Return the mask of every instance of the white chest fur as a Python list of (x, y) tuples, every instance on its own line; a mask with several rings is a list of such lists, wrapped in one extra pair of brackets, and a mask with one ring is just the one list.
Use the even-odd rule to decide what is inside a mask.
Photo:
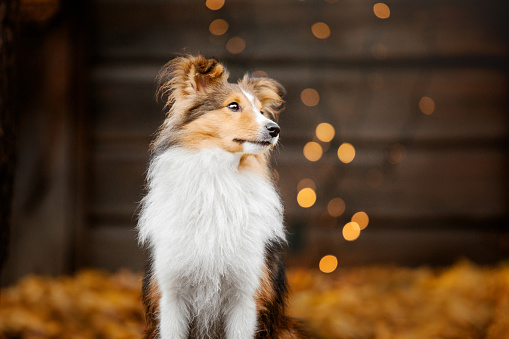
[(209, 314), (204, 321), (208, 322), (225, 307), (232, 289), (242, 294), (253, 295), (256, 290), (264, 257), (265, 246), (269, 240), (285, 241), (282, 220), (282, 206), (278, 195), (271, 183), (253, 172), (237, 170), (241, 155), (235, 155), (219, 149), (206, 149), (199, 152), (190, 152), (180, 148), (173, 148), (154, 158), (149, 168), (148, 179), (149, 191), (143, 201), (139, 224), (140, 242), (149, 244), (154, 254), (154, 272), (163, 294), (168, 290), (183, 298), (193, 317), (197, 314)]

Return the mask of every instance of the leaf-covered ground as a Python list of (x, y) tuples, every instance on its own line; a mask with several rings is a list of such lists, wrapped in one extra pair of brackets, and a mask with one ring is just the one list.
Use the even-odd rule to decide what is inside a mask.
[[(288, 272), (292, 293), (290, 304), (290, 313), (301, 319), (321, 338), (406, 338), (509, 338), (509, 266), (485, 267), (462, 262), (446, 269), (383, 267), (369, 267), (341, 270), (328, 274), (321, 273), (318, 269), (295, 269)], [(126, 271), (111, 274), (87, 269), (71, 277), (50, 278), (37, 276), (26, 277), (16, 285), (2, 290), (0, 298), (0, 338), (142, 338), (144, 316), (140, 300), (141, 275)]]

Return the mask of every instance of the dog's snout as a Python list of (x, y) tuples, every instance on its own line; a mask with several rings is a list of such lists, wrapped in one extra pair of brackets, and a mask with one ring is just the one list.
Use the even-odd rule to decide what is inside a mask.
[(273, 122), (269, 122), (265, 127), (268, 131), (270, 136), (274, 138), (278, 136), (280, 131), (280, 126)]

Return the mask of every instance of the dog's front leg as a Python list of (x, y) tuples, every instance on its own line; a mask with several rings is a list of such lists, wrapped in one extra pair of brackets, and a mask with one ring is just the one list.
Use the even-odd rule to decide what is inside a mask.
[(239, 292), (234, 298), (231, 299), (225, 315), (226, 325), (226, 335), (227, 339), (250, 339), (254, 338), (257, 325), (257, 316), (256, 305), (252, 293)]
[(161, 290), (160, 309), (160, 339), (186, 339), (188, 336), (189, 311), (183, 299), (170, 289)]

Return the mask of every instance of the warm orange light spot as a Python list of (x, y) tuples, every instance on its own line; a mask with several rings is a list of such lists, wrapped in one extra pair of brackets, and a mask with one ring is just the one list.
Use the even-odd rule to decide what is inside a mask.
[(225, 20), (221, 19), (217, 19), (213, 21), (212, 21), (209, 26), (209, 30), (212, 34), (217, 35), (223, 35), (227, 31), (229, 26), (227, 22)]
[(376, 16), (381, 19), (385, 19), (389, 18), (390, 14), (390, 8), (384, 3), (376, 3), (373, 7), (373, 11)]
[(319, 270), (325, 273), (330, 273), (334, 271), (337, 267), (338, 265), (338, 261), (336, 257), (332, 255), (326, 255), (321, 259), (319, 263)]
[(343, 228), (342, 233), (345, 240), (349, 241), (353, 241), (355, 240), (359, 237), (360, 233), (360, 226), (355, 222), (348, 222)]
[(231, 53), (234, 54), (238, 54), (242, 52), (245, 49), (246, 45), (245, 41), (242, 38), (238, 37), (234, 37), (230, 39), (229, 39), (226, 45), (226, 49)]
[(422, 113), (427, 115), (431, 115), (435, 110), (435, 103), (433, 99), (429, 97), (425, 96), (419, 100), (419, 107)]
[(332, 198), (334, 199), (330, 200), (327, 206), (327, 210), (330, 216), (334, 217), (338, 217), (342, 215), (344, 213), (345, 209), (345, 205), (344, 201), (340, 198)]
[(406, 147), (400, 144), (394, 144), (394, 145), (390, 147), (386, 155), (388, 161), (392, 164), (396, 164), (400, 162), (405, 156), (406, 152)]
[(369, 223), (369, 219), (368, 215), (364, 212), (361, 211), (356, 213), (352, 216), (351, 221), (357, 223), (361, 230), (365, 229), (368, 225)]
[(217, 10), (223, 7), (225, 0), (206, 0), (206, 7), (210, 9), (211, 10)]
[(317, 126), (316, 131), (316, 135), (319, 140), (325, 142), (329, 142), (334, 138), (335, 134), (335, 130), (333, 126), (331, 124), (327, 123), (321, 123)]
[(305, 88), (301, 93), (301, 99), (303, 103), (307, 106), (316, 106), (319, 102), (320, 98), (318, 93), (315, 89), (309, 88)]
[(314, 190), (310, 188), (305, 188), (301, 190), (300, 190), (297, 196), (297, 201), (300, 206), (304, 208), (308, 208), (312, 206), (313, 206), (316, 201), (316, 194)]
[(314, 36), (320, 39), (325, 39), (329, 37), (330, 35), (330, 29), (328, 25), (322, 22), (317, 22), (312, 25), (311, 29)]
[(321, 145), (316, 142), (308, 142), (304, 147), (303, 151), (304, 155), (309, 161), (313, 161), (313, 162), (317, 161), (321, 158), (323, 154), (323, 150), (321, 146)]
[(300, 191), (305, 188), (310, 188), (314, 190), (316, 190), (316, 186), (315, 182), (311, 179), (307, 178), (300, 180), (297, 185), (297, 191)]
[(268, 75), (265, 71), (259, 70), (255, 70), (257, 71), (253, 72), (253, 75), (257, 77), (267, 77)]
[(355, 148), (349, 143), (344, 143), (339, 147), (338, 152), (338, 159), (344, 163), (350, 163), (355, 157)]

